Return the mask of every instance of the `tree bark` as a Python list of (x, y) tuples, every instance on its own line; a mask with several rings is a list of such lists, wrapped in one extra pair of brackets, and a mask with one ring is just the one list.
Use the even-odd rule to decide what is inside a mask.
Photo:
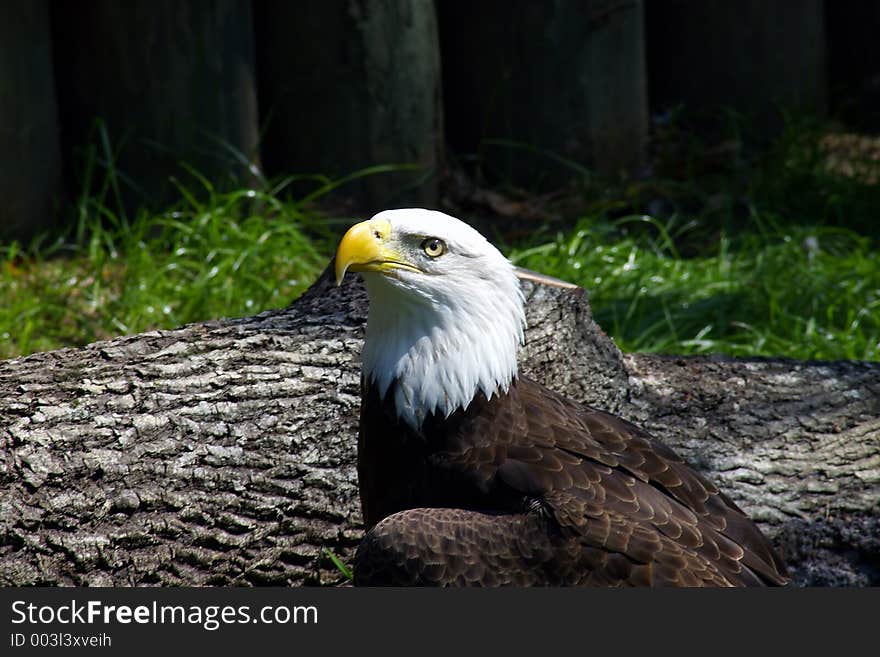
[[(123, 338), (0, 362), (0, 455), (0, 584), (143, 585), (335, 584), (344, 580), (323, 549), (327, 548), (348, 563), (362, 534), (355, 467), (359, 384), (359, 353), (367, 302), (360, 282), (334, 287), (328, 270), (309, 291), (285, 309)], [(797, 584), (880, 584), (880, 364), (855, 362), (815, 363), (765, 359), (740, 359), (622, 354), (593, 321), (582, 289), (525, 275), (528, 327), (521, 362), (524, 373), (571, 397), (615, 411), (651, 430), (717, 483), (759, 522), (788, 560)]]

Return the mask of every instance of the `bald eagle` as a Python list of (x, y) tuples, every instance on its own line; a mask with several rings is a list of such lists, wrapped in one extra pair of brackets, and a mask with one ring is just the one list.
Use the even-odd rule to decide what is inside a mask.
[(404, 209), (385, 211), (349, 229), (338, 246), (334, 268), (338, 284), (349, 270), (363, 274), (370, 304), (362, 357), (362, 398), (358, 445), (358, 477), (366, 534), (355, 554), (355, 585), (475, 585), (718, 586), (779, 585), (786, 582), (785, 566), (755, 524), (725, 495), (646, 431), (614, 415), (572, 401), (517, 373), (517, 351), (524, 338), (524, 300), (514, 266), (478, 232), (464, 222), (437, 211)]

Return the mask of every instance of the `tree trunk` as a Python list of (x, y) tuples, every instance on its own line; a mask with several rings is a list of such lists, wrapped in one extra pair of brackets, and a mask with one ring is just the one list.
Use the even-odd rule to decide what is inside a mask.
[(440, 2), (438, 6), (444, 73), (444, 94), (449, 142), (460, 155), (478, 154), (483, 170), (492, 177), (533, 189), (550, 189), (578, 173), (578, 165), (595, 169), (604, 174), (635, 173), (644, 162), (647, 134), (647, 87), (643, 38), (643, 10), (641, 0), (555, 0), (551, 2), (494, 1), (486, 3)]
[(772, 136), (782, 125), (782, 109), (810, 112), (822, 116), (827, 108), (826, 44), (823, 0), (790, 0), (786, 2), (767, 2), (763, 0), (647, 0), (646, 7), (647, 57), (650, 63), (649, 82), (651, 107), (656, 111), (682, 103), (692, 109), (716, 111), (720, 108), (732, 108), (751, 118), (760, 133)]
[(48, 1), (44, 0), (14, 0), (0, 4), (0, 200), (0, 238), (13, 238), (26, 241), (53, 225), (60, 195), (61, 171), (58, 120), (52, 63)]
[[(130, 337), (0, 362), (0, 438), (3, 446), (0, 490), (0, 584), (148, 585), (327, 584), (342, 580), (323, 548), (349, 561), (362, 534), (355, 467), (359, 382), (358, 356), (367, 304), (360, 283), (333, 286), (329, 269), (313, 287), (286, 309)], [(520, 356), (524, 373), (567, 395), (617, 412), (649, 428), (717, 483), (752, 515), (781, 549), (799, 584), (880, 584), (880, 363), (811, 363), (769, 359), (685, 358), (621, 353), (593, 322), (584, 291), (531, 277), (523, 280), (528, 300), (527, 345)]]
[(262, 149), (269, 174), (326, 175), (337, 179), (375, 165), (407, 165), (414, 168), (365, 176), (343, 186), (338, 192), (355, 203), (355, 211), (370, 214), (380, 209), (403, 204), (431, 206), (437, 203), (437, 175), (443, 144), (439, 49), (434, 5), (431, 0), (319, 0), (292, 3), (280, 0), (259, 0), (255, 5), (262, 122), (266, 133)]
[[(181, 166), (181, 161), (221, 186), (232, 181), (239, 183), (249, 175), (248, 163), (257, 158), (258, 131), (251, 6), (247, 0), (132, 0), (123, 4), (112, 0), (96, 0), (86, 3), (53, 2), (52, 17), (65, 157), (73, 192), (78, 193), (89, 164), (98, 164), (93, 185), (102, 186), (108, 173), (115, 175), (123, 206), (130, 208), (157, 207), (178, 196), (168, 178), (176, 177), (190, 188), (202, 188)], [(98, 118), (104, 121), (111, 151), (107, 151), (94, 124)], [(97, 146), (96, 161), (89, 162), (88, 146)], [(116, 197), (110, 209), (117, 212)]]

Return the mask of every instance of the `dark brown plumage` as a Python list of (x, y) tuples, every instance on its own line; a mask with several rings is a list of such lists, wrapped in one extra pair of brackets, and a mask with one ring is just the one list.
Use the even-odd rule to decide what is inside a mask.
[(524, 298), (512, 264), (478, 232), (460, 220), (435, 211), (414, 208), (385, 211), (352, 227), (341, 240), (336, 257), (337, 282), (349, 271), (363, 272), (371, 305), (362, 355), (363, 375), (358, 474), (367, 534), (356, 555), (355, 582), (362, 585), (755, 585), (784, 583), (786, 570), (763, 535), (738, 507), (667, 448), (639, 428), (613, 415), (566, 400), (536, 383), (517, 376), (517, 350), (524, 337)]
[(357, 551), (354, 582), (359, 585), (487, 585), (716, 586), (779, 585), (786, 581), (784, 565), (754, 523), (729, 499), (670, 450), (641, 429), (613, 415), (570, 401), (527, 379), (519, 377), (507, 392), (487, 400), (482, 394), (446, 419), (430, 415), (418, 432), (398, 420), (392, 402), (382, 401), (373, 385), (364, 384), (360, 426), (358, 471), (365, 526), (369, 530)]

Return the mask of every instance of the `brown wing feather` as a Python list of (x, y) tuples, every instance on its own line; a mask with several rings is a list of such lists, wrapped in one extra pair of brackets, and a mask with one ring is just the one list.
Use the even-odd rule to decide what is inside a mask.
[(419, 508), (396, 513), (383, 520), (370, 531), (359, 546), (355, 562), (355, 584), (359, 586), (696, 586), (731, 586), (730, 582), (710, 563), (696, 557), (663, 535), (625, 519), (607, 513), (588, 525), (582, 535), (567, 541), (554, 540), (539, 517), (533, 514), (491, 514), (461, 509)]
[[(633, 519), (650, 522), (667, 536), (721, 564), (728, 576), (751, 581), (756, 574), (771, 583), (781, 584), (786, 581), (784, 565), (766, 538), (752, 521), (726, 496), (704, 477), (688, 466), (669, 448), (635, 425), (608, 413), (576, 404), (531, 381), (523, 381), (517, 391), (531, 408), (547, 409), (544, 416), (529, 415), (529, 428), (536, 424), (549, 424), (555, 428), (556, 447), (589, 460), (596, 460), (614, 467), (602, 481), (608, 505), (625, 511)], [(621, 490), (620, 482), (630, 483), (630, 490)], [(632, 495), (637, 499), (638, 510), (633, 508)], [(620, 476), (628, 473), (635, 482)], [(548, 402), (539, 404), (541, 398)]]
[(393, 412), (366, 386), (359, 444), (359, 473), (365, 521), (370, 530), (358, 554), (359, 583), (477, 584), (725, 585), (782, 584), (786, 569), (757, 527), (731, 501), (669, 449), (641, 429), (613, 415), (574, 403), (529, 380), (520, 379), (507, 395), (489, 400), (479, 397), (466, 409), (446, 418), (431, 418), (417, 434), (396, 423)]

